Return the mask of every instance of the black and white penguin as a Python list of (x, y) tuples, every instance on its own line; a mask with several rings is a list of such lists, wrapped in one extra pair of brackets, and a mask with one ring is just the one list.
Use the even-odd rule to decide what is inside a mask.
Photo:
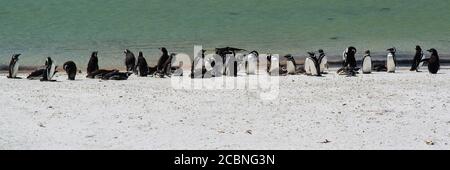
[(63, 68), (66, 72), (68, 76), (68, 80), (75, 80), (75, 79), (77, 72), (77, 68), (76, 64), (72, 61), (68, 61), (63, 64)]
[(309, 57), (306, 57), (305, 62), (305, 70), (307, 75), (316, 76), (321, 76), (320, 69), (320, 65), (318, 61), (317, 57), (316, 57), (314, 52), (308, 52)]
[(56, 67), (57, 67), (54, 60), (51, 59), (51, 57), (47, 57), (47, 59), (45, 63), (45, 71), (43, 76), (41, 80), (42, 81), (54, 81), (53, 78), (56, 72)]
[(370, 74), (372, 70), (372, 60), (371, 55), (369, 50), (367, 50), (366, 49), (365, 54), (362, 60), (363, 64), (362, 65), (362, 70), (363, 74)]
[(128, 49), (127, 48), (124, 52), (125, 56), (125, 60), (126, 70), (129, 72), (135, 72), (136, 59), (134, 54)]
[(328, 69), (328, 60), (326, 55), (325, 54), (323, 49), (319, 49), (318, 52), (319, 53), (318, 62), (320, 66), (320, 73), (324, 74), (325, 72), (326, 74), (325, 70)]
[(136, 67), (135, 69), (139, 76), (144, 77), (146, 77), (148, 75), (149, 71), (149, 67), (147, 63), (145, 58), (144, 57), (142, 52), (140, 50), (138, 57)]
[(87, 69), (87, 73), (88, 75), (98, 70), (99, 70), (98, 59), (97, 55), (98, 53), (99, 52), (95, 51), (93, 52), (92, 53), (90, 59), (88, 63)]
[(347, 48), (343, 53), (343, 67), (345, 67), (356, 68), (357, 66), (356, 60), (355, 56), (357, 51), (355, 47), (351, 46)]
[(206, 69), (205, 60), (205, 54), (206, 50), (201, 49), (203, 50), (200, 51), (201, 53), (199, 58), (197, 54), (197, 56), (193, 61), (191, 67), (191, 73), (190, 77), (193, 78), (207, 78), (211, 77), (211, 75), (206, 73), (208, 73), (208, 70)]
[(165, 47), (161, 47), (163, 48), (160, 48), (162, 54), (158, 61), (157, 66), (156, 64), (156, 69), (157, 69), (156, 73), (158, 73), (162, 75), (164, 75), (164, 74), (166, 67), (167, 59), (168, 61), (170, 57), (168, 52), (166, 48)]
[(7, 78), (11, 78), (14, 79), (18, 78), (17, 75), (19, 68), (19, 56), (22, 54), (14, 54), (13, 56), (12, 54), (11, 60), (9, 66), (9, 73), (7, 77)]
[(286, 68), (287, 74), (291, 74), (292, 75), (297, 73), (296, 69), (297, 65), (295, 60), (293, 56), (290, 54), (284, 56), (286, 59)]
[(112, 72), (119, 71), (117, 70), (110, 70), (100, 69), (98, 70), (97, 70), (88, 74), (86, 77), (89, 78), (94, 79), (94, 78), (98, 79), (102, 79), (104, 75), (105, 75)]
[(397, 63), (396, 61), (396, 57), (395, 52), (396, 54), (396, 48), (395, 47), (387, 49), (388, 53), (387, 56), (386, 65), (388, 74), (389, 73), (395, 73)]
[(103, 75), (101, 79), (104, 80), (127, 80), (130, 75), (134, 73), (128, 72), (119, 72), (118, 70), (114, 70), (110, 72)]
[(46, 71), (45, 67), (44, 69), (38, 69), (34, 71), (27, 76), (27, 79), (32, 80), (38, 80), (42, 79)]
[(419, 68), (421, 63), (421, 60), (424, 59), (424, 54), (420, 46), (418, 44), (415, 48), (416, 52), (414, 57), (413, 59), (413, 63), (411, 67), (410, 71), (414, 71), (419, 72)]
[(280, 75), (280, 73), (284, 74), (285, 70), (284, 72), (281, 68), (280, 70), (280, 64), (278, 56), (273, 56), (275, 55), (268, 54), (267, 57), (267, 71), (269, 75), (275, 76)]
[(253, 51), (246, 55), (245, 58), (245, 69), (247, 74), (256, 74), (258, 70), (259, 62), (259, 53), (257, 51)]
[(427, 62), (428, 64), (428, 69), (431, 74), (435, 74), (439, 71), (440, 67), (440, 62), (438, 53), (436, 49), (432, 48), (428, 50), (427, 51), (431, 53), (431, 56), (429, 58), (421, 60), (424, 62)]

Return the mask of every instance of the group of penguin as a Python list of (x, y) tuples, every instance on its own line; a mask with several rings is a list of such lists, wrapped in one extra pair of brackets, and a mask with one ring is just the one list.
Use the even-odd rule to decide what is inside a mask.
[[(134, 73), (135, 74), (144, 77), (149, 75), (163, 77), (172, 73), (171, 61), (175, 54), (173, 53), (169, 55), (167, 49), (163, 47), (164, 48), (160, 48), (162, 55), (159, 60), (157, 65), (153, 67), (149, 67), (145, 58), (144, 57), (142, 52), (139, 52), (137, 59), (137, 63), (135, 55), (131, 51), (127, 49), (124, 51), (125, 57), (126, 72), (122, 72), (117, 69), (100, 69), (98, 63), (98, 52), (96, 51), (92, 52), (91, 56), (88, 63), (87, 70), (87, 78), (107, 80), (127, 80), (130, 75)], [(55, 81), (53, 78), (57, 71), (57, 67), (54, 60), (53, 61), (51, 57), (47, 57), (44, 67), (36, 70), (31, 73), (26, 78), (30, 80), (51, 81)], [(9, 73), (7, 78), (16, 79), (21, 79), (17, 75), (19, 68), (19, 56), (22, 54), (14, 54), (11, 59), (9, 66)], [(63, 64), (63, 68), (67, 75), (69, 80), (75, 80), (76, 75), (78, 71), (77, 66), (74, 61), (68, 61)]]
[[(141, 51), (136, 59), (134, 53), (127, 49), (124, 51), (125, 57), (126, 72), (122, 72), (117, 69), (100, 69), (98, 63), (98, 51), (92, 52), (87, 68), (87, 78), (107, 80), (127, 80), (132, 73), (142, 77), (151, 76), (157, 77), (174, 76), (183, 76), (182, 65), (181, 61), (178, 66), (172, 66), (172, 61), (176, 55), (175, 53), (169, 54), (165, 47), (160, 48), (162, 54), (158, 61), (156, 66), (150, 68)], [(245, 55), (237, 56), (237, 52), (246, 51), (243, 49), (228, 47), (223, 48), (216, 48), (215, 53), (217, 57), (205, 58), (205, 54), (206, 50), (201, 50), (201, 55), (192, 61), (190, 78), (202, 78), (217, 77), (222, 75), (231, 76), (237, 76), (239, 66), (243, 67), (246, 74), (256, 74), (259, 69), (259, 53), (256, 51), (252, 51)], [(297, 63), (292, 55), (286, 55), (286, 65), (280, 68), (279, 58), (270, 54), (267, 55), (267, 68), (266, 70), (269, 75), (287, 75), (304, 74), (312, 76), (321, 76), (328, 67), (328, 62), (324, 50), (318, 49), (319, 56), (316, 56), (315, 52), (308, 52), (308, 57), (306, 57), (303, 67)], [(396, 56), (396, 47), (389, 48), (385, 64), (374, 65), (369, 50), (365, 51), (365, 55), (362, 59), (362, 74), (368, 74), (374, 71), (385, 71), (390, 73), (394, 73), (397, 65)], [(436, 74), (440, 68), (439, 56), (437, 50), (433, 48), (426, 50), (431, 53), (430, 57), (426, 58), (420, 46), (417, 45), (412, 67), (410, 71), (419, 71), (419, 67), (423, 65), (424, 61), (428, 63), (428, 69), (430, 73)], [(352, 46), (345, 49), (343, 53), (343, 67), (337, 70), (337, 74), (352, 76), (356, 75), (360, 69), (357, 67), (356, 56), (357, 49)], [(55, 62), (51, 57), (47, 57), (44, 68), (38, 69), (32, 72), (27, 78), (31, 80), (52, 81), (57, 69)], [(17, 76), (19, 68), (19, 58), (20, 54), (14, 54), (10, 61), (8, 78), (21, 78)], [(74, 80), (78, 71), (76, 64), (72, 61), (68, 61), (63, 64), (63, 68), (66, 72), (69, 80)], [(221, 68), (216, 62), (222, 62)]]
[[(385, 71), (389, 73), (395, 73), (396, 67), (397, 66), (396, 53), (397, 51), (395, 47), (387, 49), (388, 52), (385, 64), (378, 64), (376, 65), (372, 63), (372, 58), (369, 50), (366, 50), (363, 58), (362, 59), (362, 74), (369, 74), (373, 71)], [(428, 63), (428, 69), (431, 74), (436, 74), (440, 68), (440, 64), (439, 57), (438, 53), (436, 49), (432, 48), (426, 51), (430, 52), (430, 57), (426, 58), (425, 54), (423, 52), (421, 47), (418, 44), (415, 49), (416, 51), (410, 71), (415, 71), (419, 72), (419, 68), (423, 65), (424, 61)], [(357, 68), (356, 59), (355, 60), (356, 48), (354, 47), (348, 47), (343, 54), (343, 67), (336, 72), (339, 74), (344, 75), (348, 75), (352, 76), (356, 74), (360, 68)]]

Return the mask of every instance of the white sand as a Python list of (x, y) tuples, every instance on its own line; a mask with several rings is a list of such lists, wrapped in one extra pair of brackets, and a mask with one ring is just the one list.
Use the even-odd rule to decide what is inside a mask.
[[(0, 149), (450, 149), (450, 69), (442, 69), (440, 74), (432, 75), (427, 72), (416, 73), (403, 70), (395, 74), (377, 73), (350, 78), (332, 73), (319, 78), (300, 75), (294, 76), (280, 77), (280, 90), (277, 100), (262, 100), (254, 91), (245, 89), (229, 90), (176, 90), (171, 85), (171, 79), (141, 78), (133, 76), (128, 81), (102, 81), (89, 79), (79, 76), (79, 80), (69, 82), (62, 73), (56, 78), (61, 82), (42, 82), (23, 79), (19, 80), (6, 79), (5, 74), (0, 75)], [(321, 143), (327, 139), (330, 143)]]

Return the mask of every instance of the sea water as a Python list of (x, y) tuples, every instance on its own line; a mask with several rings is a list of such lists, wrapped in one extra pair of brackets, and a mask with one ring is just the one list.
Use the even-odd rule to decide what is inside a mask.
[(98, 51), (100, 67), (109, 67), (122, 66), (124, 61), (123, 50), (127, 48), (135, 52), (142, 51), (152, 66), (160, 55), (158, 48), (165, 47), (171, 52), (186, 53), (192, 56), (194, 45), (201, 45), (210, 52), (217, 47), (232, 46), (267, 53), (284, 55), (305, 56), (306, 52), (324, 49), (329, 56), (339, 56), (346, 47), (355, 46), (358, 50), (358, 58), (362, 58), (364, 50), (369, 49), (375, 54), (386, 55), (385, 49), (395, 46), (405, 57), (412, 58), (415, 45), (422, 45), (424, 49), (435, 48), (442, 54), (450, 54), (450, 1), (446, 0), (16, 0), (0, 0), (0, 65), (9, 63), (10, 56), (14, 53), (21, 53), (21, 65), (43, 65), (46, 57), (51, 55), (61, 66), (64, 61), (73, 60), (81, 67), (86, 67), (91, 51)]

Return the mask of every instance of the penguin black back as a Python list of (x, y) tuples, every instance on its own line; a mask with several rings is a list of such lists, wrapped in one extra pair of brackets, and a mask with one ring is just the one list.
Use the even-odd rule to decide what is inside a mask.
[(433, 48), (428, 50), (427, 51), (431, 53), (431, 54), (430, 58), (426, 60), (428, 63), (428, 69), (430, 73), (435, 74), (437, 73), (440, 68), (440, 62), (437, 50)]
[(76, 75), (77, 71), (77, 67), (75, 63), (72, 61), (68, 61), (63, 64), (63, 68), (66, 72), (68, 76), (68, 79), (71, 80), (75, 80)]
[(125, 63), (127, 71), (131, 71), (135, 72), (136, 59), (134, 54), (128, 49), (127, 48), (124, 52), (125, 56)]
[(136, 66), (137, 69), (134, 70), (137, 70), (139, 76), (144, 77), (148, 75), (149, 73), (149, 68), (145, 58), (144, 57), (142, 52), (139, 52), (138, 56), (138, 60)]
[(162, 54), (158, 61), (157, 66), (157, 72), (162, 73), (164, 71), (165, 67), (165, 65), (170, 56), (169, 55), (167, 49), (164, 47), (162, 47), (161, 50)]
[(90, 59), (88, 63), (87, 72), (87, 74), (90, 74), (98, 70), (99, 70), (98, 61), (97, 53), (99, 52), (95, 51), (93, 52), (92, 53)]
[(418, 44), (415, 49), (416, 51), (415, 55), (413, 59), (413, 63), (411, 67), (410, 71), (418, 71), (418, 68), (422, 58), (423, 53), (421, 48)]

